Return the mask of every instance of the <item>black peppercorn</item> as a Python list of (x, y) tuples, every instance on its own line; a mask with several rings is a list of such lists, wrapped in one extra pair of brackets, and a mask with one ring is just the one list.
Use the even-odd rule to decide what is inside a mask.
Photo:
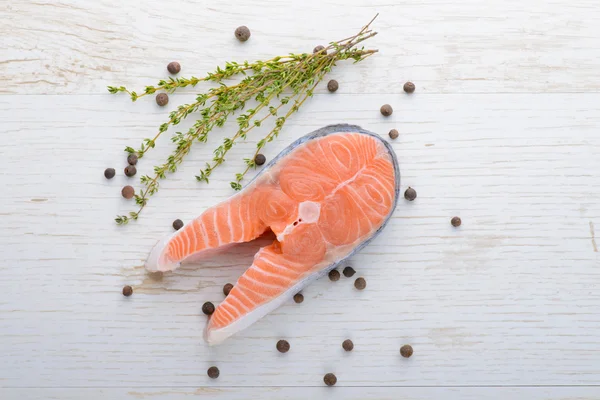
[(223, 292), (225, 296), (228, 296), (231, 291), (233, 288), (233, 284), (229, 283), (226, 283), (223, 288)]
[(460, 226), (462, 222), (460, 217), (455, 216), (455, 217), (452, 218), (451, 221), (452, 226), (457, 227), (459, 227)]
[(156, 97), (156, 102), (160, 107), (167, 105), (169, 101), (169, 98), (167, 94), (165, 93), (159, 93)]
[(335, 92), (338, 90), (339, 86), (338, 82), (335, 80), (330, 80), (327, 85), (327, 90), (328, 88), (329, 92)]
[(176, 74), (180, 72), (181, 68), (181, 65), (178, 63), (180, 62), (173, 61), (168, 64), (167, 67), (168, 72), (172, 74)]
[(415, 91), (415, 87), (414, 83), (410, 82), (406, 82), (403, 87), (403, 90), (407, 93), (412, 93)]
[(235, 29), (235, 36), (238, 40), (243, 42), (247, 41), (250, 37), (251, 33), (248, 27), (245, 26), (241, 26)]
[(399, 135), (399, 134), (398, 130), (394, 129), (393, 129), (389, 131), (389, 137), (392, 139), (397, 139)]
[(285, 340), (279, 340), (276, 345), (277, 350), (281, 353), (287, 353), (290, 349), (290, 343)]
[(295, 302), (295, 303), (299, 304), (303, 302), (304, 300), (304, 296), (300, 293), (296, 293), (293, 298)]
[(127, 285), (123, 287), (122, 294), (126, 297), (128, 297), (132, 295), (133, 294), (133, 290), (131, 286)]
[(133, 177), (137, 172), (137, 170), (135, 166), (133, 165), (128, 165), (124, 170), (125, 175), (128, 177)]
[(183, 221), (179, 219), (177, 219), (173, 221), (172, 225), (175, 230), (177, 230), (181, 229), (184, 225)]
[(320, 51), (320, 54), (327, 54), (327, 51), (326, 51), (324, 46), (320, 45), (318, 45), (313, 49), (313, 53), (319, 53)]
[(391, 106), (392, 105), (386, 104), (382, 106), (381, 105), (380, 111), (382, 115), (387, 117), (393, 114), (393, 110)]
[(104, 175), (106, 179), (112, 179), (115, 175), (115, 169), (113, 168), (108, 168), (104, 170)]
[(131, 186), (127, 186), (123, 187), (121, 192), (122, 196), (126, 199), (130, 199), (134, 197), (135, 191), (133, 187)]
[(356, 279), (354, 285), (356, 289), (361, 290), (365, 289), (366, 287), (366, 280), (363, 278), (361, 277)]
[(333, 281), (338, 281), (340, 278), (340, 272), (335, 269), (334, 269), (330, 271), (328, 275), (330, 280)]
[(412, 201), (416, 199), (417, 198), (417, 194), (416, 190), (411, 187), (408, 187), (405, 192), (404, 195), (405, 199), (409, 201)]
[(413, 353), (413, 349), (412, 346), (408, 345), (403, 345), (400, 350), (401, 355), (406, 358), (407, 358), (411, 357)]
[(213, 379), (215, 379), (219, 377), (220, 373), (219, 369), (215, 366), (211, 366), (207, 371), (208, 376)]
[(344, 268), (343, 273), (345, 277), (351, 277), (357, 272), (351, 267), (349, 266)]
[(127, 161), (129, 165), (136, 165), (138, 161), (138, 157), (136, 154), (132, 153), (133, 154), (129, 154), (127, 158)]
[(337, 383), (337, 379), (335, 375), (332, 373), (327, 373), (324, 377), (324, 383), (328, 386), (333, 386)]
[(266, 161), (266, 157), (262, 154), (257, 154), (255, 157), (255, 161), (256, 165), (260, 165), (259, 166), (263, 165)]
[(206, 315), (211, 315), (213, 314), (215, 310), (215, 306), (210, 302), (205, 302), (202, 307), (202, 312)]
[(352, 351), (354, 347), (352, 340), (348, 339), (347, 339), (343, 341), (342, 346), (345, 351)]

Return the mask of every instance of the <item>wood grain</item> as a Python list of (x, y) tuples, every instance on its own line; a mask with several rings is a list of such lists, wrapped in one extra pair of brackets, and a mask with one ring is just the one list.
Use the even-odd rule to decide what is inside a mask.
[(345, 387), (312, 387), (294, 388), (272, 387), (263, 388), (247, 387), (242, 389), (230, 388), (171, 388), (147, 389), (130, 388), (48, 389), (0, 389), (0, 396), (5, 400), (78, 400), (82, 398), (94, 400), (98, 399), (151, 400), (159, 399), (176, 400), (194, 398), (216, 400), (244, 400), (251, 398), (286, 400), (303, 400), (307, 398), (318, 398), (352, 400), (374, 399), (383, 400), (424, 400), (458, 398), (465, 400), (493, 400), (500, 399), (523, 400), (596, 400), (599, 388), (595, 387), (542, 387), (514, 388), (498, 387), (464, 388), (448, 387), (435, 388)]
[[(230, 1), (200, 1), (172, 0), (167, 3), (155, 0), (123, 1), (100, 0), (83, 4), (76, 0), (36, 0), (32, 1), (9, 1), (0, 11), (3, 23), (0, 28), (4, 51), (0, 52), (0, 93), (45, 94), (104, 93), (108, 84), (123, 84), (139, 89), (166, 76), (166, 64), (174, 59), (182, 62), (182, 76), (201, 76), (227, 61), (264, 59), (290, 52), (309, 52), (317, 44), (344, 38), (354, 33), (374, 15), (381, 13), (374, 27), (381, 33), (368, 44), (382, 52), (357, 66), (342, 64), (330, 75), (340, 81), (340, 93), (400, 93), (403, 81), (413, 80), (422, 93), (575, 92), (600, 91), (598, 45), (600, 38), (600, 11), (596, 0), (566, 1), (517, 0), (461, 1), (435, 0), (427, 2), (339, 0), (290, 2), (279, 0)], [(234, 39), (233, 32), (238, 25), (250, 26), (252, 38), (243, 44)]]
[[(413, 186), (419, 194), (413, 203), (402, 201), (386, 231), (351, 261), (353, 266), (367, 281), (367, 290), (358, 293), (348, 278), (333, 283), (324, 278), (305, 290), (304, 304), (288, 304), (223, 345), (209, 349), (200, 338), (205, 319), (199, 309), (204, 300), (221, 301), (223, 284), (236, 281), (261, 243), (239, 246), (239, 251), (223, 255), (198, 266), (188, 266), (158, 281), (146, 276), (141, 265), (155, 241), (170, 231), (173, 218), (188, 220), (212, 204), (232, 194), (228, 184), (266, 127), (238, 146), (208, 186), (197, 183), (193, 176), (231, 126), (215, 131), (208, 144), (195, 147), (184, 167), (165, 182), (138, 222), (124, 228), (113, 225), (114, 215), (131, 209), (131, 204), (119, 197), (120, 186), (131, 181), (120, 173), (126, 162), (122, 148), (152, 134), (169, 110), (158, 109), (151, 99), (133, 104), (123, 96), (0, 96), (0, 116), (9, 139), (0, 148), (2, 229), (0, 251), (6, 278), (0, 281), (1, 385), (7, 387), (74, 387), (321, 386), (324, 372), (336, 372), (340, 386), (565, 385), (596, 385), (600, 374), (599, 255), (594, 250), (590, 223), (600, 227), (600, 185), (594, 173), (600, 169), (599, 94), (445, 95), (408, 95), (318, 95), (290, 121), (284, 134), (265, 151), (269, 159), (292, 140), (323, 125), (349, 120), (383, 135), (394, 126), (402, 132), (393, 144), (401, 164), (403, 187)], [(170, 151), (167, 137), (162, 139), (156, 149), (139, 163), (139, 173), (145, 173)], [(382, 102), (393, 104), (398, 111), (386, 120), (377, 111)], [(286, 337), (293, 349), (283, 356), (275, 351), (275, 342)], [(411, 359), (400, 358), (399, 347), (410, 342), (416, 351)], [(205, 375), (209, 365), (219, 365), (222, 377), (212, 381)], [(134, 296), (126, 299), (119, 293), (123, 284), (134, 285)], [(120, 174), (109, 182), (101, 172), (112, 165)], [(350, 337), (356, 350), (345, 354), (340, 343)], [(451, 216), (460, 215), (464, 224), (457, 230), (449, 224)], [(171, 106), (192, 96), (175, 96)]]
[[(0, 316), (0, 399), (306, 399), (439, 399), (590, 400), (600, 398), (600, 255), (598, 248), (600, 221), (600, 79), (600, 9), (595, 1), (488, 0), (385, 1), (340, 0), (285, 2), (280, 0), (230, 1), (141, 1), (11, 0), (0, 5), (0, 118), (4, 140), (0, 143)], [(111, 219), (134, 208), (120, 196), (121, 186), (139, 182), (124, 177), (125, 148), (153, 135), (172, 109), (208, 86), (171, 96), (169, 105), (161, 110), (150, 97), (133, 104), (124, 96), (108, 96), (105, 85), (122, 84), (137, 90), (166, 76), (166, 64), (174, 59), (182, 62), (182, 76), (200, 76), (229, 60), (256, 60), (291, 51), (310, 51), (315, 45), (351, 35), (379, 11), (375, 27), (381, 34), (366, 43), (381, 52), (360, 64), (341, 63), (330, 75), (341, 83), (337, 93), (327, 94), (324, 83), (264, 153), (270, 159), (294, 139), (330, 123), (349, 122), (383, 135), (395, 127), (401, 134), (392, 144), (400, 160), (403, 189), (412, 185), (419, 194), (414, 202), (401, 201), (387, 229), (349, 263), (368, 281), (366, 291), (355, 291), (352, 279), (320, 280), (304, 290), (304, 304), (289, 303), (222, 345), (208, 348), (200, 337), (206, 320), (200, 310), (203, 301), (221, 302), (223, 284), (236, 281), (264, 240), (238, 246), (234, 251), (159, 278), (146, 275), (142, 265), (152, 245), (169, 231), (175, 217), (186, 221), (233, 193), (228, 184), (268, 128), (264, 126), (235, 148), (207, 186), (193, 179), (216, 145), (236, 128), (231, 124), (213, 132), (208, 144), (197, 144), (180, 170), (165, 181), (137, 223), (118, 228)], [(138, 165), (138, 176), (147, 173), (170, 153), (169, 132)], [(232, 37), (235, 27), (249, 25), (253, 37), (243, 45)], [(274, 347), (280, 337), (289, 340), (292, 351), (282, 356)], [(336, 388), (323, 387), (324, 373), (333, 371), (339, 379)], [(384, 102), (394, 106), (394, 114), (386, 120), (377, 111)], [(408, 360), (399, 355), (400, 345), (412, 344), (415, 354)], [(409, 96), (401, 91), (406, 79), (416, 82), (417, 92)], [(205, 373), (210, 365), (218, 365), (222, 376), (212, 381)], [(118, 176), (109, 181), (102, 176), (105, 167), (116, 167)], [(125, 283), (134, 286), (134, 296), (124, 299), (120, 290)], [(347, 354), (340, 346), (345, 338), (354, 340), (355, 350)], [(464, 225), (453, 229), (450, 218), (460, 215)]]

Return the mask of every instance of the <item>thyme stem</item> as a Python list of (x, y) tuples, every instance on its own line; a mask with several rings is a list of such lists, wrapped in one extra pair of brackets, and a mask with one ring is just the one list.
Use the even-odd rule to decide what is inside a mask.
[[(188, 86), (195, 87), (199, 82), (210, 81), (220, 85), (197, 96), (194, 102), (180, 106), (169, 114), (169, 119), (160, 126), (153, 138), (144, 139), (138, 150), (126, 146), (126, 152), (137, 154), (140, 158), (156, 145), (157, 139), (171, 127), (177, 125), (192, 113), (200, 115), (193, 126), (184, 133), (176, 132), (170, 140), (177, 146), (164, 163), (154, 168), (154, 176), (144, 175), (140, 180), (142, 187), (134, 196), (138, 209), (128, 215), (120, 215), (115, 219), (118, 224), (127, 224), (131, 219), (136, 220), (147, 204), (149, 198), (158, 191), (160, 180), (165, 178), (167, 174), (175, 172), (196, 141), (207, 142), (208, 134), (216, 127), (222, 127), (231, 115), (244, 108), (249, 101), (256, 101), (257, 105), (236, 117), (238, 128), (234, 136), (224, 138), (222, 144), (214, 150), (213, 158), (195, 179), (208, 183), (213, 170), (225, 161), (225, 156), (234, 145), (241, 140), (245, 140), (248, 134), (272, 116), (276, 125), (257, 143), (254, 155), (251, 159), (245, 159), (246, 167), (230, 185), (235, 190), (241, 189), (241, 182), (250, 169), (257, 166), (253, 159), (265, 145), (277, 137), (288, 118), (302, 106), (325, 76), (340, 61), (350, 59), (359, 62), (375, 54), (378, 50), (367, 50), (356, 46), (377, 34), (369, 28), (376, 16), (355, 35), (330, 43), (325, 49), (313, 54), (301, 53), (275, 57), (268, 60), (242, 63), (230, 62), (201, 78), (171, 78), (159, 81), (155, 86), (146, 86), (143, 92), (139, 94), (124, 87), (108, 86), (109, 93), (127, 92), (133, 101), (161, 90), (171, 92)], [(238, 84), (226, 85), (222, 81), (240, 74), (245, 76)], [(291, 104), (286, 113), (278, 116), (285, 104)], [(277, 99), (280, 103), (274, 107), (271, 103)], [(259, 116), (267, 108), (267, 114)]]

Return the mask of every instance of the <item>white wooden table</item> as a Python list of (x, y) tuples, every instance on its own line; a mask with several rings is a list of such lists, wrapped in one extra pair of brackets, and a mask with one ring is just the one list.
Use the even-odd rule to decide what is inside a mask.
[[(358, 0), (252, 1), (120, 0), (1, 0), (0, 119), (2, 126), (0, 157), (0, 399), (308, 399), (493, 399), (544, 400), (600, 398), (600, 8), (597, 1), (488, 0), (376, 1)], [(419, 192), (416, 202), (401, 201), (386, 231), (350, 263), (369, 282), (366, 291), (356, 292), (350, 278), (333, 283), (324, 278), (304, 291), (304, 304), (288, 304), (221, 346), (209, 348), (200, 338), (205, 320), (199, 309), (204, 301), (221, 302), (223, 283), (234, 282), (248, 264), (258, 245), (242, 245), (237, 252), (179, 270), (156, 282), (146, 276), (142, 264), (155, 241), (170, 230), (174, 218), (188, 220), (233, 193), (228, 184), (258, 140), (256, 135), (237, 147), (208, 186), (195, 182), (194, 176), (230, 126), (213, 132), (209, 144), (196, 146), (181, 170), (167, 179), (138, 222), (123, 228), (113, 223), (113, 216), (133, 209), (120, 195), (125, 163), (122, 149), (152, 134), (175, 106), (193, 98), (195, 90), (172, 96), (166, 111), (147, 98), (132, 104), (126, 96), (109, 96), (105, 85), (114, 84), (140, 88), (166, 76), (165, 64), (175, 59), (182, 63), (182, 76), (200, 76), (229, 60), (257, 60), (292, 51), (310, 51), (315, 45), (352, 35), (378, 11), (375, 29), (381, 33), (369, 42), (381, 52), (358, 65), (343, 63), (330, 75), (341, 83), (333, 96), (322, 87), (264, 152), (270, 158), (297, 137), (329, 123), (348, 122), (385, 135), (393, 127), (401, 132), (393, 144), (401, 163), (403, 189), (411, 185)], [(148, 172), (171, 151), (167, 137), (139, 165), (139, 174)], [(246, 43), (236, 42), (232, 30), (243, 24), (251, 28), (252, 38)], [(293, 349), (283, 356), (274, 349), (278, 338), (288, 339)], [(322, 376), (333, 371), (339, 379), (336, 388), (324, 387)], [(384, 102), (394, 105), (394, 115), (386, 120), (377, 111)], [(399, 347), (408, 342), (416, 351), (411, 359), (400, 358)], [(403, 94), (401, 85), (411, 79), (418, 86), (414, 95)], [(218, 365), (222, 376), (212, 381), (205, 372), (210, 365)], [(134, 286), (134, 296), (125, 299), (120, 292), (125, 283)], [(340, 343), (350, 337), (356, 350), (345, 354)], [(118, 176), (107, 182), (102, 170), (115, 166)], [(461, 216), (464, 224), (457, 230), (448, 223), (453, 215)]]

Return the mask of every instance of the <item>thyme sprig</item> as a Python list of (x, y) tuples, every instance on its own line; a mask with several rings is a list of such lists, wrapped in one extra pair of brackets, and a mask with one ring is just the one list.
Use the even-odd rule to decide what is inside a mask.
[[(237, 117), (237, 132), (231, 137), (224, 138), (222, 144), (214, 150), (212, 160), (195, 176), (198, 181), (208, 183), (213, 170), (226, 161), (225, 157), (235, 144), (246, 139), (250, 131), (261, 126), (269, 119), (274, 120), (274, 125), (266, 135), (257, 142), (253, 157), (244, 159), (246, 167), (230, 184), (233, 189), (240, 190), (243, 179), (252, 168), (256, 168), (255, 157), (266, 145), (277, 137), (288, 118), (300, 108), (308, 98), (313, 96), (314, 90), (326, 75), (340, 61), (353, 59), (355, 64), (375, 54), (378, 50), (366, 50), (358, 44), (378, 34), (369, 28), (375, 17), (355, 35), (332, 43), (319, 52), (310, 54), (305, 53), (280, 56), (264, 61), (236, 63), (230, 62), (201, 78), (171, 78), (159, 81), (155, 86), (146, 86), (143, 92), (139, 94), (124, 87), (108, 86), (109, 93), (128, 92), (133, 102), (139, 98), (162, 90), (170, 93), (189, 86), (194, 87), (200, 82), (208, 81), (220, 84), (197, 96), (194, 102), (179, 106), (169, 114), (168, 120), (161, 124), (153, 137), (144, 139), (138, 149), (127, 146), (125, 151), (142, 157), (155, 146), (158, 138), (171, 127), (177, 125), (191, 114), (199, 114), (199, 119), (185, 132), (177, 132), (170, 138), (176, 147), (164, 163), (154, 167), (154, 175), (143, 175), (140, 180), (142, 187), (134, 196), (138, 209), (126, 215), (120, 215), (115, 219), (118, 224), (126, 224), (132, 220), (137, 220), (148, 201), (159, 189), (159, 181), (169, 173), (175, 172), (195, 142), (206, 142), (209, 134), (215, 127), (222, 127), (231, 115), (244, 108), (248, 102), (256, 102), (253, 108), (247, 109)], [(222, 81), (240, 74), (244, 76), (239, 83), (229, 86)]]

